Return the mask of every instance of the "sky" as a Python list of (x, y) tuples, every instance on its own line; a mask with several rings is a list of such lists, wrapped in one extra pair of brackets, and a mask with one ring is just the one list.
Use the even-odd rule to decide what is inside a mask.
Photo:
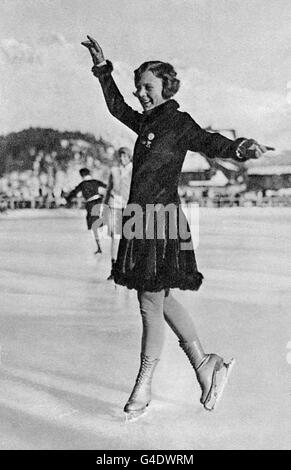
[(89, 33), (99, 41), (106, 57), (114, 63), (114, 76), (125, 99), (132, 106), (140, 110), (137, 100), (133, 96), (133, 70), (146, 60), (157, 59), (172, 62), (181, 81), (181, 89), (175, 97), (183, 110), (188, 111), (202, 127), (210, 125), (215, 129), (235, 128), (239, 136), (252, 137), (264, 144), (274, 146), (278, 149), (291, 149), (291, 0), (0, 0), (0, 135), (32, 126), (51, 127), (61, 130), (78, 130), (107, 138), (115, 145), (132, 144), (136, 136), (108, 114), (98, 81), (91, 73), (91, 60), (87, 51), (79, 44)]

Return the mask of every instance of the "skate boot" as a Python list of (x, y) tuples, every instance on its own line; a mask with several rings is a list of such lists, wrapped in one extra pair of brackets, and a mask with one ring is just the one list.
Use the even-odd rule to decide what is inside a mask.
[(206, 354), (199, 365), (194, 361), (195, 353), (193, 349), (193, 344), (180, 342), (180, 345), (186, 354), (195, 371), (197, 379), (202, 391), (200, 401), (206, 410), (213, 411), (221, 397), (228, 379), (228, 377), (235, 362), (233, 358), (229, 363), (225, 363), (221, 357), (215, 354)]
[(133, 421), (140, 417), (143, 413), (144, 414), (151, 400), (151, 387), (152, 379), (154, 371), (159, 359), (153, 359), (148, 356), (141, 354), (141, 362), (139, 371), (136, 380), (135, 385), (129, 398), (124, 408), (124, 410), (126, 417), (126, 421)]

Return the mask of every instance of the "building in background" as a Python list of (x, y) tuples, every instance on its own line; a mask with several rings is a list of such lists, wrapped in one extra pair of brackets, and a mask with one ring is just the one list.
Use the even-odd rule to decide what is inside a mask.
[(249, 161), (246, 165), (247, 169), (247, 190), (249, 191), (262, 192), (264, 196), (268, 192), (272, 191), (273, 193), (278, 192), (281, 194), (286, 194), (291, 193), (291, 152), (286, 151), (274, 155), (272, 154), (267, 155), (258, 160)]

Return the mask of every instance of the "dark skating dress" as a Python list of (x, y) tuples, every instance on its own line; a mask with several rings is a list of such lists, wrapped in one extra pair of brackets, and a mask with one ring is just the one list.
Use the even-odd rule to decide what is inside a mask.
[[(111, 75), (113, 68), (108, 60), (105, 66), (93, 67), (92, 72), (99, 78), (108, 108), (111, 114), (135, 132), (138, 136), (134, 150), (132, 179), (128, 205), (123, 214), (123, 233), (114, 270), (114, 281), (131, 289), (154, 292), (173, 288), (198, 290), (204, 276), (198, 271), (189, 227), (185, 216), (179, 206), (178, 183), (184, 159), (187, 151), (204, 152), (209, 158), (236, 158), (236, 150), (242, 139), (232, 141), (221, 135), (205, 132), (187, 113), (178, 111), (179, 105), (175, 100), (171, 99), (150, 111), (142, 114), (134, 110), (125, 103)], [(169, 210), (162, 214), (166, 206)], [(153, 206), (158, 209), (152, 211)], [(141, 210), (131, 210), (136, 208)]]

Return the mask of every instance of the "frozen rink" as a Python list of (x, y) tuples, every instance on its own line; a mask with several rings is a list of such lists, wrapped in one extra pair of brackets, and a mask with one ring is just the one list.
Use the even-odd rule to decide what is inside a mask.
[(106, 281), (110, 268), (109, 241), (103, 241), (104, 254), (98, 257), (93, 254), (95, 247), (91, 235), (85, 228), (85, 221), (83, 212), (65, 210), (49, 211), (20, 211), (0, 216), (0, 344), (1, 348), (0, 389), (0, 449), (188, 449), (291, 449), (291, 245), (290, 238), (291, 208), (226, 208), (222, 209), (201, 209), (200, 214), (200, 244), (197, 250), (198, 267), (206, 278), (198, 293), (177, 291), (176, 295), (192, 313), (206, 351), (219, 353), (228, 359), (236, 357), (236, 364), (223, 397), (216, 411), (207, 413), (199, 403), (199, 390), (193, 370), (173, 334), (169, 329), (162, 358), (155, 375), (153, 386), (154, 395), (148, 414), (135, 423), (125, 424), (122, 409), (131, 391), (139, 365), (140, 321), (135, 293)]

